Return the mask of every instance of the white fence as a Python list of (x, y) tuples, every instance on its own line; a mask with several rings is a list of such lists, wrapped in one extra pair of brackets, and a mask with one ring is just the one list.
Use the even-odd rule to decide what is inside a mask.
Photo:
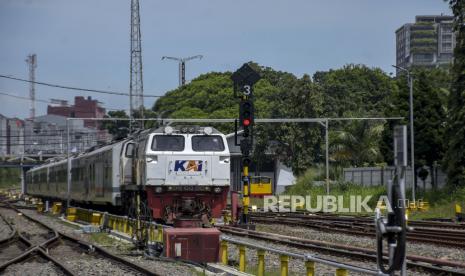
[[(393, 178), (394, 172), (394, 167), (359, 167), (355, 168), (343, 168), (343, 179), (348, 182), (350, 182), (364, 186), (373, 186), (386, 185), (388, 181)], [(439, 167), (436, 167), (433, 177), (430, 173), (425, 181), (426, 189), (432, 189), (431, 181), (432, 183), (432, 176), (436, 181), (438, 189), (442, 187), (446, 184), (446, 176)], [(411, 168), (407, 168), (406, 177), (406, 187), (411, 189), (412, 185)], [(417, 177), (417, 187), (423, 187), (424, 185), (423, 181)]]

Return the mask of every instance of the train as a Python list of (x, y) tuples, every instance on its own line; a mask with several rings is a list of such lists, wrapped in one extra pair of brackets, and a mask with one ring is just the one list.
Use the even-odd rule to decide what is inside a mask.
[[(168, 125), (153, 129), (140, 131), (127, 138), (107, 144), (67, 158), (57, 159), (31, 169), (26, 173), (25, 190), (27, 195), (53, 200), (68, 201), (72, 206), (89, 205), (117, 210), (126, 214), (135, 208), (135, 195), (139, 193), (143, 202), (150, 214), (151, 219), (170, 224), (182, 219), (199, 221), (203, 224), (208, 224), (212, 218), (220, 218), (225, 207), (230, 186), (230, 153), (225, 135), (213, 127), (187, 126), (172, 126)], [(70, 169), (70, 184), (68, 188), (68, 165)]]

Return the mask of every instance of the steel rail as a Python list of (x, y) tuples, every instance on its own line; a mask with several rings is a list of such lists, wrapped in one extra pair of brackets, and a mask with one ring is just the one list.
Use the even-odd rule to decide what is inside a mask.
[[(308, 220), (320, 220), (341, 221), (365, 223), (373, 223), (373, 217), (363, 216), (346, 216), (335, 214), (326, 213), (324, 215), (320, 213), (298, 212), (274, 213), (276, 212), (257, 212), (251, 214), (251, 216), (270, 217), (281, 217), (300, 218)], [(445, 222), (431, 221), (411, 220), (408, 222), (410, 226), (424, 226), (430, 228), (449, 228), (459, 230), (465, 230), (465, 223), (457, 223)]]
[(19, 256), (16, 257), (12, 259), (1, 265), (0, 266), (0, 272), (4, 271), (6, 269), (10, 266), (14, 264), (23, 262), (31, 258), (35, 255), (41, 255), (41, 257), (50, 261), (67, 275), (73, 276), (77, 275), (71, 271), (71, 270), (54, 258), (46, 253), (43, 249), (38, 246), (34, 246)]
[[(219, 228), (222, 232), (247, 237), (254, 238), (260, 240), (277, 243), (298, 248), (309, 249), (321, 252), (326, 252), (335, 255), (348, 256), (363, 259), (376, 260), (376, 251), (374, 250), (351, 246), (332, 243), (328, 242), (311, 240), (276, 234), (232, 227), (230, 226), (223, 226)], [(407, 266), (414, 268), (421, 268), (436, 273), (448, 273), (451, 275), (465, 275), (465, 271), (457, 271), (452, 269), (442, 268), (437, 266), (444, 266), (465, 269), (465, 263), (453, 261), (437, 259), (422, 256), (412, 255), (407, 255)], [(388, 260), (386, 256), (384, 260)], [(423, 262), (424, 264), (417, 262)]]
[[(50, 247), (61, 239), (65, 239), (72, 242), (76, 243), (80, 246), (88, 249), (93, 250), (98, 254), (114, 261), (143, 274), (148, 275), (156, 276), (160, 274), (155, 273), (144, 267), (138, 265), (119, 256), (115, 255), (101, 247), (81, 240), (73, 237), (62, 232), (56, 230), (44, 223), (39, 220), (32, 217), (22, 212), (17, 208), (10, 205), (10, 208), (22, 214), (22, 216), (44, 227), (53, 231), (56, 235), (50, 239), (33, 248), (37, 248), (39, 250), (43, 252), (47, 252)], [(54, 262), (58, 262), (56, 259)], [(65, 267), (67, 266), (61, 265)]]
[(299, 254), (286, 251), (264, 246), (248, 243), (250, 242), (244, 242), (224, 235), (221, 236), (221, 240), (229, 242), (234, 244), (243, 245), (256, 250), (262, 250), (276, 254), (288, 256), (294, 258), (302, 259), (306, 261), (316, 261), (314, 262), (325, 264), (333, 267), (346, 269), (355, 272), (364, 273), (372, 275), (383, 275), (382, 273), (380, 274), (377, 270), (368, 269), (340, 262), (329, 260), (310, 254)]
[[(276, 216), (278, 217), (255, 217), (252, 219), (256, 222), (271, 224), (287, 224), (334, 232), (361, 236), (374, 237), (376, 234), (375, 230), (372, 224), (357, 225), (349, 224), (341, 224), (336, 221), (336, 223), (314, 220), (303, 221), (298, 219)], [(414, 228), (414, 231), (408, 233), (406, 238), (410, 241), (429, 243), (454, 247), (465, 248), (465, 232), (451, 232), (440, 230), (437, 231)]]

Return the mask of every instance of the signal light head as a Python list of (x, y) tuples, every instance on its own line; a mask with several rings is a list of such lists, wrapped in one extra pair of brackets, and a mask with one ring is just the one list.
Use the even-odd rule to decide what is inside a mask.
[(251, 122), (250, 119), (244, 119), (243, 122), (243, 126), (249, 126)]

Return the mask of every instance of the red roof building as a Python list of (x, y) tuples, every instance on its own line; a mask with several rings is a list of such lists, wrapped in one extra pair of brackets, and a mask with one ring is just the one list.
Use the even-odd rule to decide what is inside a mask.
[[(76, 96), (74, 100), (74, 105), (61, 105), (55, 106), (49, 105), (47, 109), (47, 114), (50, 115), (50, 114), (74, 118), (103, 118), (105, 114), (105, 109), (98, 104), (100, 103), (96, 100), (93, 100), (90, 96), (86, 98), (82, 96)], [(97, 121), (88, 120), (84, 120), (84, 126), (90, 128), (98, 128), (101, 122)]]

